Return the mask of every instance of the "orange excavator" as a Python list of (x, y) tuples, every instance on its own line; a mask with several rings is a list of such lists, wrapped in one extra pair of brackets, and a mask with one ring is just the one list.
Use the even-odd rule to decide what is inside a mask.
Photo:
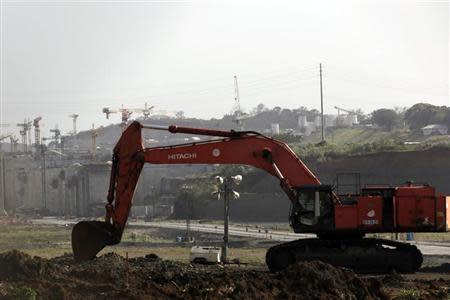
[[(145, 163), (156, 164), (238, 164), (249, 165), (261, 169), (278, 178), (281, 187), (291, 201), (290, 224), (295, 233), (315, 233), (317, 238), (301, 239), (271, 247), (266, 254), (266, 263), (271, 271), (278, 271), (297, 261), (320, 260), (336, 265), (348, 267), (360, 272), (383, 272), (395, 269), (401, 272), (413, 272), (419, 269), (422, 263), (422, 256), (419, 250), (413, 245), (396, 241), (364, 237), (370, 233), (416, 232), (446, 232), (450, 224), (450, 199), (436, 193), (434, 187), (424, 184), (409, 183), (399, 186), (369, 186), (362, 188), (358, 194), (336, 195), (331, 185), (323, 185), (318, 179), (286, 144), (253, 131), (227, 131), (173, 126), (160, 126), (144, 125), (134, 121), (123, 133), (114, 149), (109, 189), (107, 199), (105, 221), (82, 221), (75, 225), (72, 231), (72, 245), (75, 261), (83, 261), (93, 259), (101, 249), (108, 245), (113, 245), (120, 242), (132, 204), (133, 195), (142, 169)], [(193, 143), (158, 147), (144, 148), (141, 133), (143, 128), (180, 133), (219, 137), (215, 139)]]

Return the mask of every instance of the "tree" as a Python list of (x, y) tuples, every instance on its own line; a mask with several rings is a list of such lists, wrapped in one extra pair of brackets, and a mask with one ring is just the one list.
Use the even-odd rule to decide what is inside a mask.
[(261, 103), (259, 104), (251, 110), (251, 114), (253, 115), (257, 115), (263, 112), (268, 110), (263, 103)]
[(279, 106), (275, 106), (277, 107), (274, 107), (272, 111), (279, 115), (281, 112), (282, 108)]
[(394, 110), (390, 109), (379, 109), (372, 112), (372, 121), (377, 125), (389, 131), (390, 131), (397, 125), (399, 121), (399, 117), (398, 115)]
[(176, 118), (178, 119), (182, 119), (186, 118), (184, 116), (184, 111), (177, 111), (176, 114)]
[(450, 125), (448, 121), (450, 120), (449, 112), (450, 112), (448, 108), (444, 106), (440, 107), (429, 104), (423, 103), (419, 103), (406, 110), (405, 115), (405, 119), (411, 129), (416, 130), (421, 129), (421, 128), (430, 124), (443, 124)]

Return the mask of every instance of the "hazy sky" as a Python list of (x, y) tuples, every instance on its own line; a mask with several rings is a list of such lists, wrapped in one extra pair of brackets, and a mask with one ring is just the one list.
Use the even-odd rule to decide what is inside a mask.
[[(232, 110), (234, 102), (233, 75), (238, 76), (242, 108), (249, 109), (262, 102), (269, 107), (278, 106), (292, 108), (303, 106), (320, 108), (318, 66), (323, 63), (325, 112), (335, 113), (334, 105), (352, 109), (362, 108), (366, 113), (380, 107), (410, 106), (419, 101), (449, 106), (449, 1), (349, 1), (144, 1), (69, 1), (61, 0), (39, 1), (1, 0), (1, 99), (1, 123), (17, 123), (25, 118), (44, 117), (44, 136), (57, 123), (64, 132), (71, 130), (70, 114), (79, 113), (79, 128), (88, 129), (93, 122), (97, 125), (119, 122), (119, 115), (114, 115), (107, 121), (101, 107), (142, 107), (146, 101), (161, 110), (183, 110), (187, 116), (208, 118), (219, 117)], [(12, 129), (3, 128), (3, 133)]]

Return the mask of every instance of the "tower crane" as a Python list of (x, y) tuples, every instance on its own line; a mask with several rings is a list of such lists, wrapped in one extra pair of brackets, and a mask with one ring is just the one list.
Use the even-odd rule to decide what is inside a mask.
[(96, 129), (94, 124), (92, 124), (91, 135), (92, 146), (91, 151), (91, 157), (94, 162), (96, 159), (96, 147), (97, 149), (96, 143), (96, 139), (98, 135), (98, 133), (101, 129), (102, 127), (97, 128)]
[(154, 106), (149, 106), (148, 103), (145, 103), (144, 108), (126, 108), (122, 107), (118, 109), (112, 109), (108, 107), (104, 107), (102, 111), (102, 112), (106, 114), (106, 118), (108, 119), (111, 114), (117, 113), (121, 113), (122, 122), (123, 128), (127, 125), (129, 120), (132, 113), (141, 113), (144, 117), (144, 119), (148, 119), (152, 110), (153, 110)]
[[(0, 128), (3, 127), (9, 127), (10, 125), (11, 124), (1, 123), (0, 124)], [(2, 133), (1, 131), (0, 134)]]
[(16, 137), (12, 135), (8, 138), (10, 138), (10, 143), (11, 151), (12, 153), (17, 152), (18, 137), (17, 139)]
[[(0, 142), (4, 140), (5, 139), (9, 138), (11, 135), (10, 134), (6, 134), (4, 135), (0, 135)], [(0, 146), (0, 153), (1, 151), (1, 144)]]
[(50, 130), (51, 133), (53, 133), (53, 136), (49, 137), (43, 137), (42, 140), (45, 141), (50, 140), (55, 142), (57, 148), (60, 148), (61, 146), (61, 132), (57, 125), (55, 125), (55, 128), (51, 129)]
[(32, 121), (28, 121), (25, 119), (23, 123), (17, 123), (17, 126), (21, 128), (20, 133), (22, 140), (23, 148), (24, 152), (26, 152), (28, 151), (28, 147), (27, 136), (28, 134), (29, 138), (28, 139), (30, 142), (31, 145), (31, 137), (29, 136), (31, 128), (32, 124)]
[(122, 130), (124, 130), (133, 111), (127, 108), (125, 108), (124, 109), (123, 104), (121, 108), (117, 110), (111, 109), (108, 107), (103, 108), (102, 112), (106, 114), (106, 118), (109, 119), (109, 116), (112, 114), (121, 112), (121, 119), (122, 120), (121, 124)]
[(358, 123), (361, 118), (364, 115), (353, 110), (350, 110), (344, 109), (340, 107), (334, 106), (335, 110), (336, 108), (338, 112), (338, 119), (340, 116), (341, 111), (345, 112), (349, 115), (347, 116), (356, 116), (356, 118), (353, 122), (352, 120), (352, 124)]
[(353, 110), (348, 110), (340, 107), (334, 106), (334, 107), (338, 112), (338, 116), (339, 116), (341, 111), (345, 112), (350, 115), (354, 115), (361, 116), (362, 114), (357, 112)]
[(40, 131), (40, 125), (39, 123), (42, 119), (41, 115), (33, 120), (33, 124), (35, 133), (35, 143), (36, 147), (41, 144)]
[(5, 139), (10, 137), (12, 135), (8, 134), (4, 134), (6, 135), (1, 135), (0, 137), (0, 141), (4, 140)]
[(119, 112), (116, 110), (114, 110), (108, 107), (104, 107), (102, 110), (102, 112), (106, 114), (106, 118), (109, 119), (110, 115)]
[(74, 135), (77, 133), (77, 118), (80, 116), (77, 114), (73, 114), (69, 115), (70, 119), (71, 117), (73, 121), (73, 130), (71, 134)]
[(148, 106), (147, 102), (146, 102), (143, 108), (132, 109), (133, 112), (142, 113), (142, 114), (144, 117), (144, 119), (148, 119), (150, 115), (151, 111), (154, 107), (155, 106)]
[(61, 132), (56, 125), (54, 129), (50, 129), (50, 132), (54, 134), (52, 138), (56, 143), (57, 146), (60, 146), (61, 138)]

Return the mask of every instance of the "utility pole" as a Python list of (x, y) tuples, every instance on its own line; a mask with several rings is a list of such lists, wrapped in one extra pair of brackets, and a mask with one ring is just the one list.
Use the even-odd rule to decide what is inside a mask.
[(18, 138), (14, 137), (15, 136), (10, 136), (10, 149), (11, 153), (13, 153), (17, 152), (17, 150)]
[(96, 139), (98, 135), (97, 129), (95, 129), (95, 126), (93, 122), (92, 126), (91, 135), (91, 144), (92, 142), (91, 148), (92, 146), (91, 151), (92, 161), (95, 161), (96, 159)]
[(231, 193), (235, 199), (239, 198), (239, 193), (233, 190), (233, 185), (238, 186), (242, 180), (242, 175), (228, 176), (228, 175), (223, 177), (219, 176), (215, 176), (216, 183), (219, 189), (217, 193), (219, 200), (222, 193), (224, 196), (224, 235), (223, 240), (224, 242), (222, 247), (221, 260), (223, 263), (227, 263), (228, 259), (229, 234), (229, 202)]
[(28, 140), (28, 144), (30, 148), (29, 150), (31, 151), (32, 147), (31, 129), (31, 122), (28, 122), (27, 132)]
[[(6, 212), (5, 209), (6, 189), (6, 182), (5, 161), (3, 151), (0, 144), (0, 191), (1, 189), (0, 198), (0, 216), (4, 216), (8, 214)], [(4, 139), (11, 138), (10, 134), (6, 135), (0, 135), (0, 142), (4, 140)]]
[(191, 221), (193, 213), (192, 214), (193, 208), (193, 197), (191, 193), (192, 189), (192, 187), (188, 185), (183, 185), (182, 188), (183, 192), (183, 196), (186, 204), (186, 229), (185, 242), (189, 242), (193, 241), (193, 238), (191, 234)]
[(33, 125), (35, 129), (34, 128), (35, 136), (35, 141), (36, 151), (37, 153), (39, 149), (38, 148), (41, 143), (40, 132), (40, 125), (39, 123), (42, 119), (43, 118), (39, 116), (33, 120)]
[(322, 65), (320, 62), (319, 66), (320, 80), (320, 90), (321, 108), (321, 140), (324, 141), (324, 122), (323, 105), (323, 93), (322, 76)]
[(224, 179), (224, 235), (223, 239), (224, 241), (222, 249), (222, 259), (221, 257), (222, 262), (226, 263), (228, 259), (229, 236), (229, 203), (230, 183), (231, 183), (227, 175)]
[(45, 144), (40, 144), (41, 156), (41, 180), (42, 204), (45, 211), (47, 208), (47, 203), (46, 198), (47, 194), (46, 189), (46, 159), (45, 155), (46, 149), (45, 150), (46, 146)]
[(4, 158), (2, 149), (0, 149), (0, 184), (1, 188), (0, 201), (0, 216), (4, 216), (7, 215), (5, 208), (6, 190), (6, 181), (5, 160)]
[(23, 123), (18, 123), (17, 126), (23, 129), (21, 130), (20, 131), (20, 135), (22, 136), (23, 150), (25, 152), (29, 151), (28, 150), (28, 146), (27, 137), (28, 134), (29, 143), (31, 144), (31, 139), (30, 134), (31, 126), (32, 122), (25, 119)]
[(61, 132), (58, 128), (58, 124), (56, 124), (54, 129), (50, 129), (50, 132), (54, 134), (54, 135), (50, 138), (54, 140), (56, 144), (55, 147), (61, 151), (62, 151), (62, 147), (61, 140), (62, 140), (61, 136)]
[(235, 95), (235, 102), (237, 105), (237, 107), (239, 115), (241, 114), (240, 99), (239, 95), (239, 91), (237, 77), (235, 74), (234, 79)]

